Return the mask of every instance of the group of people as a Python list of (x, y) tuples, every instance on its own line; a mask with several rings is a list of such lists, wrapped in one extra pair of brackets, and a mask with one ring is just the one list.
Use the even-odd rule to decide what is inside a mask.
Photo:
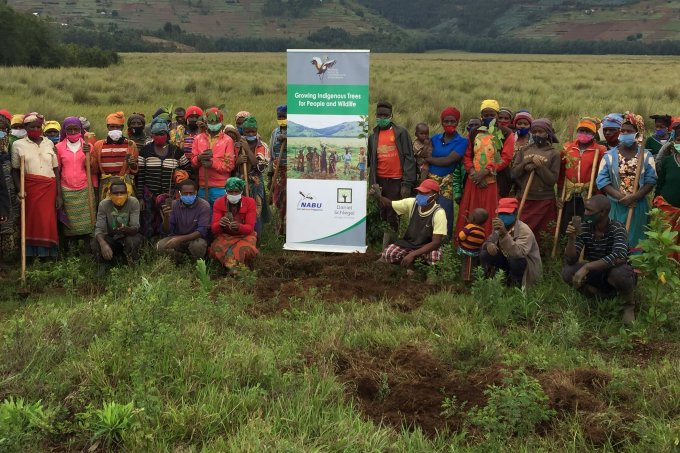
[[(148, 122), (143, 113), (134, 113), (126, 118), (123, 112), (113, 112), (106, 117), (107, 136), (98, 140), (85, 117), (70, 116), (61, 121), (47, 120), (38, 112), (11, 115), (7, 110), (0, 110), (0, 237), (3, 256), (10, 255), (16, 248), (17, 237), (22, 234), (26, 244), (24, 252), (29, 259), (57, 256), (60, 245), (68, 249), (83, 239), (89, 243), (103, 275), (111, 262), (121, 260), (136, 261), (144, 244), (149, 242), (160, 252), (181, 259), (186, 256), (196, 259), (208, 256), (218, 261), (231, 273), (251, 263), (257, 253), (263, 224), (269, 217), (268, 199), (285, 214), (285, 150), (288, 109), (283, 105), (276, 108), (278, 124), (271, 137), (271, 149), (258, 133), (258, 120), (245, 110), (237, 114), (233, 125), (224, 123), (224, 113), (218, 108), (201, 109), (197, 106), (173, 109), (159, 108)], [(25, 209), (25, 227), (18, 233), (19, 205)], [(265, 175), (270, 175), (269, 199), (265, 194)]]
[[(434, 265), (441, 257), (445, 235), (452, 241), (463, 258), (463, 280), (472, 280), (474, 268), (480, 265), (488, 274), (504, 269), (508, 285), (531, 285), (542, 277), (542, 259), (562, 234), (566, 236), (564, 280), (592, 293), (618, 292), (625, 300), (624, 317), (627, 323), (634, 318), (635, 273), (627, 261), (630, 253), (636, 253), (647, 223), (651, 202), (665, 211), (678, 229), (680, 212), (680, 117), (653, 115), (655, 133), (644, 142), (644, 118), (631, 112), (607, 114), (602, 120), (587, 116), (571, 127), (572, 137), (561, 147), (549, 118), (534, 118), (528, 110), (513, 111), (490, 99), (482, 101), (479, 116), (468, 120), (464, 131), (458, 130), (462, 114), (453, 106), (440, 112), (441, 133), (430, 135), (428, 124), (418, 123), (413, 135), (394, 122), (391, 103), (377, 103), (374, 128), (359, 156), (360, 179), (368, 178), (371, 193), (380, 205), (380, 216), (389, 226), (384, 236), (381, 260), (410, 268), (417, 258)], [(258, 251), (263, 225), (270, 217), (269, 203), (277, 209), (277, 233), (285, 232), (287, 163), (287, 107), (276, 107), (277, 124), (267, 145), (258, 132), (258, 120), (246, 111), (237, 112), (233, 124), (224, 124), (224, 114), (219, 108), (159, 108), (148, 121), (143, 113), (113, 112), (105, 118), (107, 137), (95, 138), (87, 118), (71, 116), (58, 123), (35, 112), (17, 116), (0, 109), (0, 247), (6, 255), (15, 245), (19, 204), (25, 205), (25, 253), (30, 257), (56, 257), (61, 240), (67, 248), (74, 240), (88, 240), (103, 272), (118, 256), (134, 262), (146, 241), (159, 251), (177, 258), (210, 256), (232, 272), (251, 263)], [(338, 155), (308, 148), (306, 156), (294, 151), (296, 170), (335, 173)], [(396, 238), (401, 215), (409, 218), (404, 238)], [(342, 158), (347, 172), (353, 157)]]
[[(480, 265), (488, 276), (502, 269), (509, 285), (532, 285), (542, 277), (542, 259), (558, 246), (560, 237), (567, 237), (563, 279), (587, 293), (605, 296), (617, 294), (624, 300), (623, 319), (627, 324), (634, 320), (636, 275), (628, 260), (629, 255), (642, 252), (637, 245), (644, 236), (651, 204), (663, 208), (676, 231), (680, 229), (680, 119), (665, 115), (653, 115), (655, 134), (644, 141), (645, 127), (643, 117), (632, 112), (607, 114), (602, 120), (586, 116), (570, 127), (572, 136), (561, 148), (551, 121), (546, 118), (536, 118), (527, 110), (511, 111), (490, 98), (481, 103), (479, 116), (468, 120), (465, 131), (459, 131), (461, 113), (454, 107), (445, 108), (439, 116), (443, 133), (431, 135), (425, 123), (416, 125), (413, 140), (408, 131), (393, 121), (391, 104), (381, 101), (376, 108), (376, 126), (368, 140), (369, 192), (381, 205), (381, 218), (391, 226), (383, 237), (383, 250), (380, 260), (410, 268), (417, 258), (434, 265), (440, 258), (445, 235), (452, 240), (462, 258), (462, 279), (468, 281), (473, 278), (473, 269)], [(396, 239), (401, 215), (409, 217), (403, 238)]]

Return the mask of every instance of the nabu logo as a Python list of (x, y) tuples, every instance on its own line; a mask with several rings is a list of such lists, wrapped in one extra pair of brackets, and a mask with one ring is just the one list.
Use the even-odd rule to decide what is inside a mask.
[(320, 202), (314, 201), (314, 197), (310, 194), (305, 194), (301, 191), (298, 193), (302, 196), (298, 202), (297, 207), (298, 210), (311, 210), (318, 211), (322, 210), (322, 203)]

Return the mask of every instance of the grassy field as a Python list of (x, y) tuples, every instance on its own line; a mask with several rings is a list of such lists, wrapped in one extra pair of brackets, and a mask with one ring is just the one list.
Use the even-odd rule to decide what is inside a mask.
[[(281, 241), (267, 230), (254, 271), (224, 279), (213, 266), (203, 273), (193, 264), (177, 265), (148, 253), (136, 268), (114, 268), (105, 281), (95, 281), (93, 261), (85, 255), (29, 267), (29, 298), (17, 297), (18, 266), (2, 265), (0, 294), (0, 451), (281, 451), (463, 451), (468, 452), (601, 451), (653, 452), (676, 451), (680, 436), (680, 328), (676, 294), (680, 287), (677, 266), (641, 277), (639, 322), (630, 330), (621, 326), (618, 302), (587, 300), (559, 280), (559, 261), (545, 262), (545, 280), (530, 292), (502, 288), (498, 279), (481, 280), (470, 288), (458, 283), (456, 255), (448, 249), (441, 267), (428, 273), (435, 283), (425, 284), (426, 270), (410, 280), (400, 268), (379, 265), (374, 249), (367, 255), (333, 255), (281, 252)], [(466, 118), (477, 114), (480, 99), (496, 97), (505, 105), (552, 118), (563, 138), (569, 115), (597, 114), (630, 109), (646, 115), (656, 112), (677, 113), (674, 108), (680, 93), (667, 76), (680, 66), (678, 59), (467, 55), (448, 54), (372, 57), (371, 102), (384, 98), (393, 101), (396, 121), (410, 128), (425, 119), (435, 133), (439, 110), (450, 104), (459, 106)], [(106, 70), (0, 68), (4, 96), (0, 107), (16, 111), (40, 110), (53, 119), (75, 114), (91, 117), (96, 131), (103, 135), (105, 114), (115, 110), (152, 112), (159, 104), (227, 104), (228, 117), (245, 108), (257, 115), (266, 138), (275, 124), (274, 107), (285, 99), (285, 55), (247, 55), (125, 55), (123, 65)], [(660, 241), (650, 246), (661, 264)]]

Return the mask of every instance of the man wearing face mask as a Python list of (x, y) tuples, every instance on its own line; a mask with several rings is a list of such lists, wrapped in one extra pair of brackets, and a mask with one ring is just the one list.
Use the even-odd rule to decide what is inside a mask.
[(106, 121), (108, 132), (106, 138), (98, 141), (93, 145), (91, 160), (92, 172), (99, 175), (100, 200), (104, 199), (108, 196), (112, 177), (117, 176), (125, 183), (128, 189), (128, 194), (132, 195), (135, 193), (134, 186), (134, 177), (138, 171), (138, 148), (134, 142), (124, 137), (123, 130), (125, 123), (125, 117), (123, 112), (116, 112), (108, 115)]
[(560, 168), (560, 154), (552, 145), (557, 142), (550, 120), (542, 118), (533, 121), (531, 128), (531, 144), (527, 147), (520, 150), (515, 156), (511, 173), (512, 178), (519, 187), (519, 193), (523, 194), (528, 183), (531, 172), (535, 173), (520, 219), (531, 229), (540, 242), (541, 233), (544, 232), (549, 235), (552, 231), (550, 224), (556, 220), (557, 210), (555, 195), (555, 185), (558, 179)]
[(254, 229), (256, 220), (256, 205), (254, 199), (242, 195), (246, 184), (241, 178), (231, 177), (226, 184), (226, 195), (218, 199), (214, 205), (211, 227), (214, 239), (209, 249), (209, 256), (222, 264), (230, 274), (234, 274), (247, 265), (251, 264), (258, 252), (257, 245), (257, 234)]
[[(563, 213), (560, 230), (563, 234), (566, 229), (567, 225), (573, 216), (582, 216), (584, 211), (584, 201), (587, 197), (591, 181), (593, 166), (597, 171), (600, 162), (606, 152), (606, 148), (595, 141), (597, 126), (592, 119), (584, 118), (579, 121), (576, 131), (576, 140), (565, 144), (561, 156), (561, 162), (557, 193), (561, 195), (563, 186), (566, 185), (565, 199), (563, 206)], [(561, 206), (563, 200), (557, 199), (557, 209)], [(594, 162), (596, 151), (598, 155), (598, 160)]]
[(191, 180), (185, 180), (180, 183), (180, 199), (173, 201), (172, 205), (163, 205), (164, 214), (163, 231), (170, 236), (158, 241), (156, 248), (159, 253), (166, 253), (172, 255), (176, 260), (189, 256), (194, 259), (204, 258), (208, 245), (207, 241), (211, 220), (211, 211), (209, 203), (202, 199), (197, 197), (197, 184)]
[(126, 183), (120, 177), (112, 177), (110, 183), (109, 196), (100, 202), (98, 208), (94, 236), (91, 244), (98, 266), (97, 276), (100, 278), (104, 276), (109, 265), (116, 258), (125, 258), (130, 265), (139, 260), (143, 237), (139, 232), (140, 205), (136, 198), (129, 196)]
[(528, 226), (517, 218), (518, 201), (514, 198), (504, 198), (499, 200), (496, 211), (497, 215), (492, 221), (494, 231), (483, 244), (479, 256), (481, 264), (488, 276), (492, 275), (496, 270), (500, 269), (504, 271), (506, 276), (506, 284), (513, 286), (531, 286), (540, 280), (542, 273), (542, 264), (539, 247), (534, 234)]
[[(635, 319), (634, 311), (636, 304), (634, 293), (636, 282), (634, 270), (628, 263), (628, 236), (624, 225), (620, 222), (609, 219), (610, 203), (605, 195), (597, 194), (585, 202), (584, 222), (580, 233), (570, 221), (566, 231), (568, 241), (565, 251), (566, 263), (562, 271), (563, 280), (589, 295), (610, 296), (617, 294), (624, 300), (623, 319), (624, 324), (631, 324)], [(578, 262), (582, 249), (584, 253), (585, 262)]]
[(43, 136), (49, 140), (55, 145), (60, 142), (61, 126), (58, 121), (50, 120), (44, 123), (43, 128)]
[[(206, 111), (203, 118), (207, 126), (207, 131), (199, 134), (195, 139), (193, 144), (191, 164), (197, 169), (199, 188), (198, 196), (208, 200), (212, 206), (217, 199), (224, 195), (225, 191), (224, 186), (234, 168), (235, 162), (234, 142), (228, 135), (223, 132), (223, 113), (217, 108), (213, 107)], [(206, 183), (208, 188), (206, 195)]]
[[(185, 110), (186, 125), (178, 124), (170, 132), (170, 142), (181, 149), (184, 153), (188, 161), (191, 161), (193, 144), (195, 138), (200, 132), (199, 122), (204, 113), (200, 107), (196, 106), (190, 106)], [(194, 169), (192, 168), (187, 170), (192, 180), (194, 177)]]
[(382, 189), (378, 184), (374, 184), (369, 192), (370, 195), (375, 197), (381, 206), (390, 207), (399, 215), (409, 215), (408, 226), (403, 238), (398, 240), (384, 248), (379, 261), (394, 264), (399, 264), (412, 272), (413, 264), (416, 258), (421, 258), (425, 263), (432, 265), (440, 260), (442, 253), (441, 247), (443, 238), (447, 233), (447, 221), (445, 211), (436, 203), (441, 189), (439, 184), (431, 179), (426, 179), (414, 190), (418, 193), (415, 198), (406, 198), (399, 200), (392, 200), (382, 195)]
[[(276, 107), (277, 122), (278, 126), (273, 131), (270, 139), (271, 155), (268, 174), (269, 178), (269, 203), (274, 205), (278, 212), (278, 235), (284, 235), (286, 226), (286, 213), (287, 193), (286, 189), (287, 181), (287, 105), (280, 105)], [(276, 180), (273, 181), (275, 170), (275, 166), (279, 166), (276, 174)]]
[(144, 114), (140, 113), (133, 113), (127, 120), (127, 130), (129, 139), (134, 142), (139, 150), (145, 145), (151, 142), (151, 140), (147, 135), (145, 131), (146, 121)]
[[(394, 201), (410, 197), (417, 180), (417, 167), (410, 135), (405, 128), (394, 124), (392, 105), (388, 102), (378, 102), (376, 109), (376, 126), (368, 139), (368, 154), (369, 180), (371, 185), (378, 184), (382, 189), (382, 196)], [(380, 214), (381, 219), (389, 224), (391, 230), (384, 233), (383, 242), (383, 248), (394, 241), (399, 224), (399, 219), (394, 209), (389, 205), (381, 205)]]

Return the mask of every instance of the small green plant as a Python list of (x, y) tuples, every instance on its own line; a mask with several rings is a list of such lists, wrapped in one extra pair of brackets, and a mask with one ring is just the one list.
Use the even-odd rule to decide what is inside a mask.
[(391, 388), (390, 388), (387, 374), (383, 373), (380, 377), (379, 388), (378, 387), (377, 397), (380, 401), (384, 400), (388, 397), (391, 392)]
[(94, 445), (102, 444), (108, 449), (122, 445), (124, 434), (135, 429), (134, 417), (143, 409), (135, 409), (133, 403), (121, 404), (114, 402), (105, 402), (102, 408), (79, 415), (84, 422), (88, 430), (92, 432), (92, 441)]
[(213, 282), (210, 279), (208, 272), (206, 261), (203, 259), (198, 259), (196, 262), (197, 277), (201, 287), (205, 292), (209, 292), (213, 286)]
[(488, 397), (487, 406), (482, 408), (476, 407), (469, 412), (471, 424), (482, 430), (488, 438), (499, 438), (514, 435), (522, 437), (533, 433), (537, 425), (547, 421), (554, 417), (556, 412), (547, 405), (548, 398), (538, 381), (525, 373), (523, 369), (518, 369), (504, 377), (502, 386), (493, 385), (483, 392)]
[(505, 273), (501, 270), (498, 271), (491, 277), (487, 279), (482, 268), (478, 267), (475, 271), (475, 280), (472, 286), (472, 294), (479, 303), (493, 307), (503, 303), (503, 298), (505, 290)]
[(467, 403), (466, 401), (460, 402), (458, 401), (455, 395), (451, 397), (446, 397), (442, 402), (441, 406), (442, 410), (440, 413), (441, 416), (445, 418), (450, 418), (464, 411), (464, 409)]
[(23, 398), (10, 398), (0, 403), (0, 452), (24, 451), (37, 443), (43, 435), (50, 432), (54, 415), (53, 411), (48, 410), (44, 408), (40, 400), (30, 404), (25, 402)]
[(27, 278), (30, 286), (36, 289), (43, 289), (48, 288), (61, 287), (67, 290), (71, 293), (74, 293), (76, 289), (87, 281), (87, 276), (81, 268), (81, 262), (79, 257), (75, 256), (71, 256), (67, 258), (48, 263), (41, 263), (27, 270)]
[(428, 282), (440, 285), (448, 285), (460, 279), (461, 262), (461, 258), (451, 243), (447, 242), (442, 248), (442, 255), (440, 260), (433, 266), (427, 266), (426, 270)]

